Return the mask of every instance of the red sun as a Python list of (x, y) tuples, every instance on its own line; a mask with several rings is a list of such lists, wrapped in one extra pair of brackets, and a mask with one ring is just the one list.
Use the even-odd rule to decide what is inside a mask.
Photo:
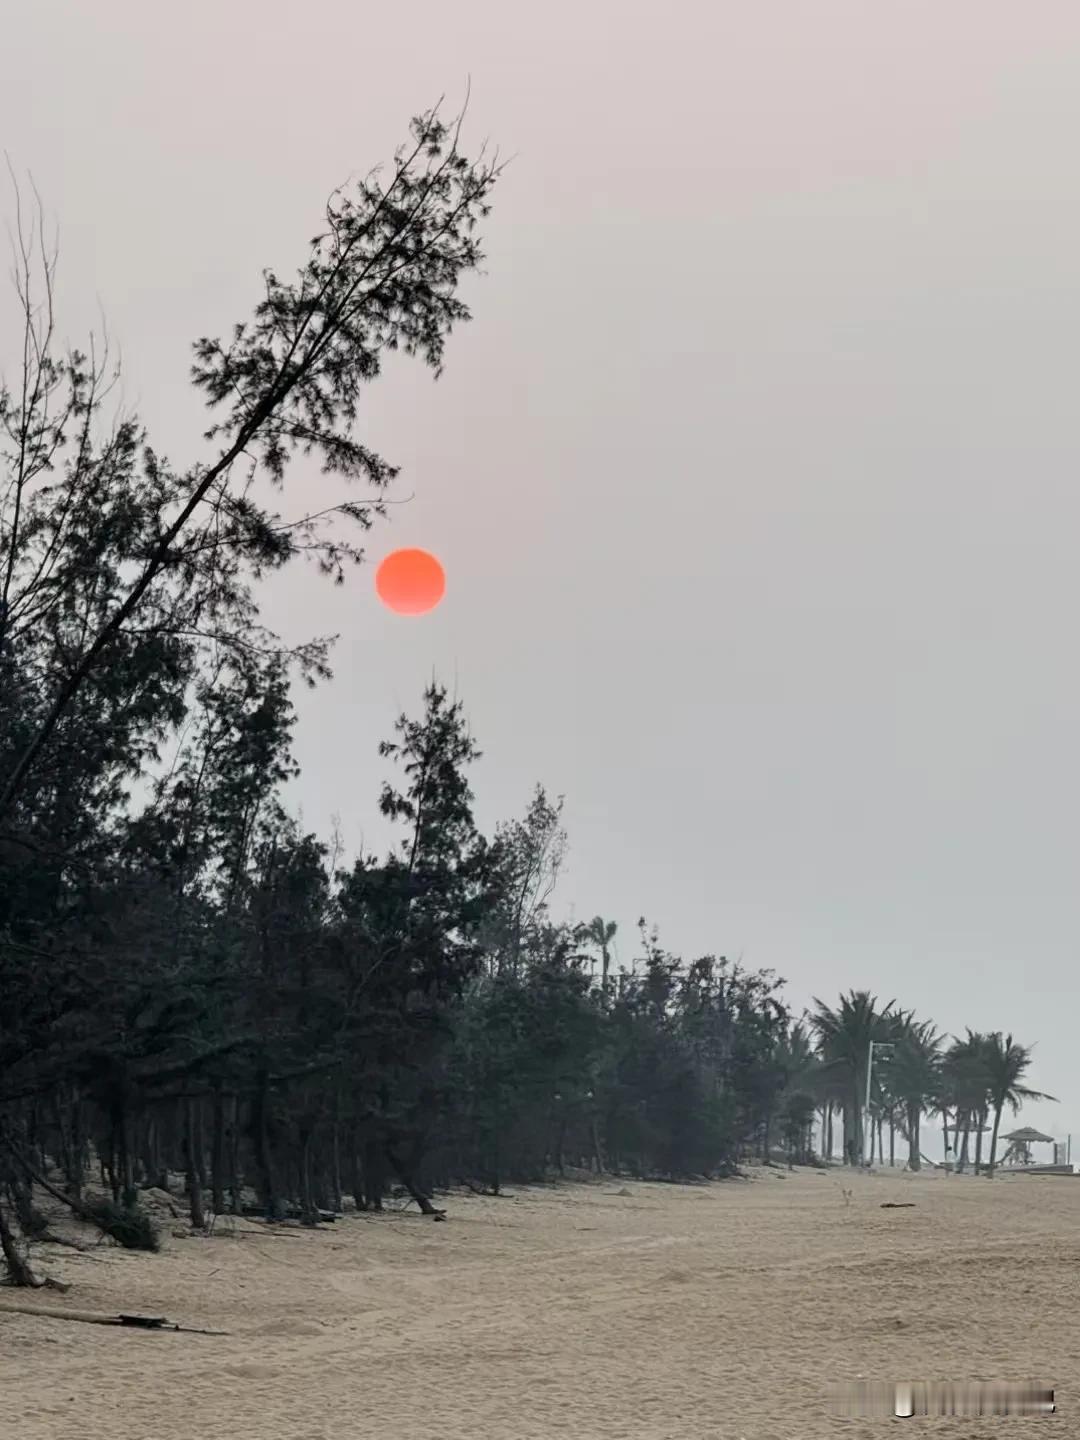
[(445, 575), (442, 565), (432, 554), (419, 549), (400, 549), (384, 557), (377, 570), (375, 580), (377, 595), (388, 608), (398, 614), (415, 615), (426, 613), (436, 607), (442, 599), (445, 591)]

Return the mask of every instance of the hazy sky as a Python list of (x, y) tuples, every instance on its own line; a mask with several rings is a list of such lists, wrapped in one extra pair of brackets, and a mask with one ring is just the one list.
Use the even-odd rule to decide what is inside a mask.
[[(459, 689), (485, 756), (474, 777), (482, 825), (522, 812), (537, 779), (565, 799), (572, 850), (561, 906), (618, 920), (624, 960), (643, 913), (675, 952), (733, 954), (786, 975), (795, 1004), (865, 986), (955, 1030), (1004, 1028), (1037, 1047), (1032, 1079), (1064, 1102), (1025, 1110), (1026, 1121), (1080, 1138), (1080, 1051), (1076, 1029), (1080, 692), (1076, 660), (1080, 345), (1080, 12), (1073, 3), (678, 0), (659, 8), (596, 0), (517, 7), (486, 0), (387, 6), (258, 0), (32, 0), (5, 13), (0, 142), (62, 225), (61, 323), (75, 340), (104, 313), (125, 360), (125, 392), (176, 464), (202, 457), (201, 413), (186, 384), (190, 340), (247, 316), (263, 268), (299, 265), (330, 188), (392, 155), (412, 115), (446, 91), (452, 107), (473, 77), (466, 146), (490, 137), (516, 158), (497, 191), (484, 278), (467, 286), (476, 320), (451, 339), (444, 379), (402, 362), (368, 393), (363, 435), (403, 470), (395, 494), (416, 496), (370, 537), (371, 559), (405, 543), (435, 549), (448, 568), (447, 602), (427, 620), (393, 618), (375, 603), (372, 566), (336, 592), (304, 566), (275, 581), (266, 614), (289, 637), (339, 631), (334, 686), (300, 698), (298, 805), (322, 833), (339, 811), (349, 845), (381, 846), (376, 745), (434, 672)], [(291, 516), (325, 501), (326, 484), (298, 464), (281, 507)]]

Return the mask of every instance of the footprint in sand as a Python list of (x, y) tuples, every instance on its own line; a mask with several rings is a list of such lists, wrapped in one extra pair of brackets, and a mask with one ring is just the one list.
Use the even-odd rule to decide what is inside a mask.
[(288, 1338), (318, 1337), (324, 1335), (324, 1328), (317, 1323), (312, 1321), (282, 1319), (265, 1323), (252, 1332), (260, 1336)]
[(269, 1380), (279, 1378), (283, 1372), (280, 1367), (250, 1363), (226, 1365), (223, 1369), (223, 1373), (231, 1378), (243, 1380)]

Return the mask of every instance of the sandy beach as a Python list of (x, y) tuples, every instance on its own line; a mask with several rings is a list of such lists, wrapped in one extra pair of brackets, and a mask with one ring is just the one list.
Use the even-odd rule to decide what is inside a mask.
[[(745, 1179), (695, 1188), (627, 1181), (515, 1190), (502, 1199), (450, 1196), (445, 1225), (406, 1212), (351, 1216), (317, 1233), (272, 1234), (250, 1221), (207, 1239), (170, 1233), (159, 1257), (98, 1248), (93, 1257), (50, 1248), (47, 1269), (74, 1286), (70, 1292), (0, 1293), (0, 1377), (6, 1432), (23, 1440), (95, 1440), (120, 1434), (164, 1440), (325, 1440), (372, 1435), (664, 1440), (688, 1437), (815, 1437), (838, 1433), (825, 1396), (830, 1382), (848, 1379), (1033, 1379), (1058, 1388), (1057, 1433), (1075, 1434), (1080, 1348), (1074, 1293), (1080, 1238), (1080, 1184), (1066, 1177), (976, 1178), (758, 1170)], [(230, 1331), (229, 1337), (142, 1333), (7, 1313), (13, 1303), (58, 1310), (160, 1314), (185, 1325)], [(943, 1433), (978, 1437), (1052, 1422), (1034, 1418), (934, 1421)], [(841, 1433), (879, 1435), (881, 1422), (846, 1420)]]

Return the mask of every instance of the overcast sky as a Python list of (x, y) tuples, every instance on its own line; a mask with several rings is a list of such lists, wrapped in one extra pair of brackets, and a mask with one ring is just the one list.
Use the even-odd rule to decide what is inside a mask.
[[(677, 953), (725, 953), (784, 974), (797, 1006), (857, 986), (916, 1009), (949, 1031), (1004, 1028), (1037, 1049), (1032, 1081), (1063, 1101), (1025, 1110), (1026, 1121), (1080, 1139), (1080, 1045), (1077, 1040), (1080, 531), (1080, 171), (1080, 12), (1072, 2), (676, 0), (664, 7), (558, 0), (524, 8), (488, 0), (389, 6), (261, 0), (32, 0), (4, 13), (0, 142), (61, 224), (61, 326), (76, 340), (104, 314), (125, 361), (125, 394), (177, 465), (202, 457), (200, 410), (187, 385), (190, 341), (247, 315), (263, 268), (299, 265), (331, 187), (391, 156), (413, 115), (445, 91), (452, 109), (473, 79), (465, 148), (489, 137), (514, 156), (487, 230), (487, 276), (467, 285), (476, 320), (451, 339), (444, 378), (403, 362), (369, 391), (363, 435), (403, 471), (394, 494), (416, 496), (370, 537), (371, 560), (402, 544), (434, 549), (448, 570), (447, 601), (425, 620), (394, 618), (375, 602), (372, 565), (337, 592), (304, 566), (275, 580), (266, 615), (289, 638), (338, 631), (334, 686), (300, 698), (298, 806), (323, 834), (338, 811), (349, 846), (385, 844), (374, 806), (383, 769), (375, 748), (434, 673), (458, 688), (485, 756), (474, 776), (481, 824), (522, 813), (536, 780), (565, 797), (572, 852), (559, 906), (617, 920), (625, 960), (642, 914)], [(282, 508), (292, 516), (328, 495), (318, 476), (296, 466)]]

